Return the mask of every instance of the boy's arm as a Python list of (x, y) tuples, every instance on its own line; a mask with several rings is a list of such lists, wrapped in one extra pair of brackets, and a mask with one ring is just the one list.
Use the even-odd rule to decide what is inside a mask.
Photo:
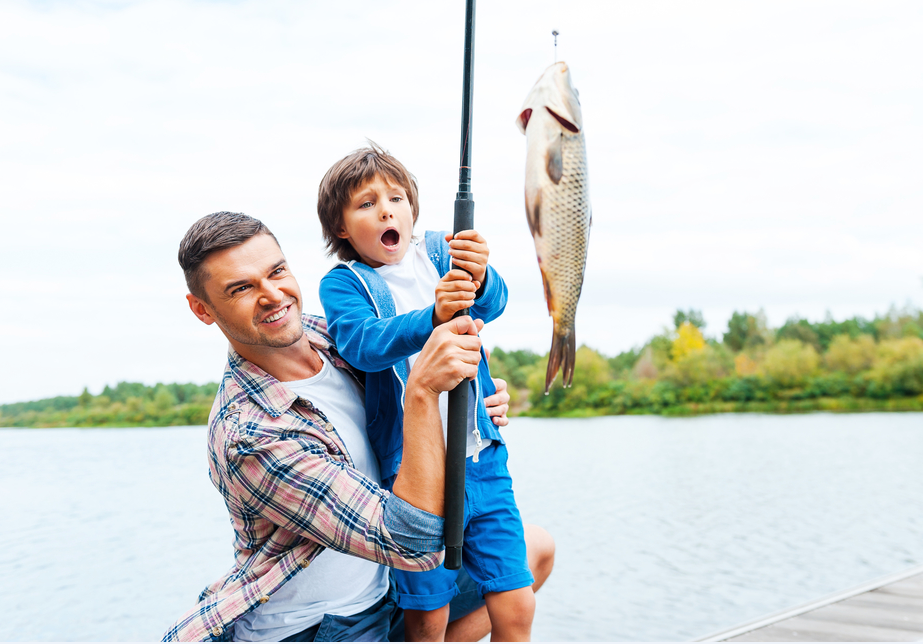
[(508, 291), (505, 282), (496, 270), (488, 264), (484, 282), (478, 295), (471, 307), (470, 314), (474, 319), (481, 319), (486, 323), (490, 322), (502, 315), (508, 300)]
[(340, 355), (355, 368), (368, 372), (382, 371), (420, 351), (433, 331), (433, 306), (394, 317), (379, 319), (374, 306), (360, 290), (349, 271), (336, 270), (323, 277), (320, 286), (320, 298), (326, 314), (329, 332)]

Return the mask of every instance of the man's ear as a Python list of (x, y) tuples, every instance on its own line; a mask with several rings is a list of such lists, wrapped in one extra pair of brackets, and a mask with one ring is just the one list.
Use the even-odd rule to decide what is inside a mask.
[(196, 317), (209, 326), (217, 321), (212, 315), (208, 307), (204, 301), (192, 294), (187, 294), (186, 296), (190, 309)]

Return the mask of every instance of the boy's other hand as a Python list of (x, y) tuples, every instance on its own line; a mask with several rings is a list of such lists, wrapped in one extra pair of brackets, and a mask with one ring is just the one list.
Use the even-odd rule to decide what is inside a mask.
[(492, 420), (494, 424), (500, 427), (508, 425), (509, 421), (507, 414), (509, 408), (510, 396), (507, 383), (504, 379), (498, 378), (491, 378), (496, 388), (496, 393), (490, 396), (484, 398), (484, 401), (488, 415)]
[(446, 240), (451, 248), (449, 252), (453, 259), (454, 265), (469, 272), (475, 281), (484, 285), (489, 255), (489, 249), (485, 239), (475, 230), (460, 231), (456, 236), (446, 235)]
[(466, 271), (458, 269), (452, 269), (437, 284), (435, 295), (435, 304), (433, 316), (433, 322), (434, 328), (449, 321), (456, 312), (470, 307), (475, 299), (477, 290), (480, 286), (480, 282), (474, 281)]

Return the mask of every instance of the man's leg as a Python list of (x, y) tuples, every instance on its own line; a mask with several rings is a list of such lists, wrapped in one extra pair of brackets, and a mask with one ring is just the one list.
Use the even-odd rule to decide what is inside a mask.
[[(528, 563), (535, 580), (532, 586), (532, 591), (537, 591), (545, 582), (552, 572), (555, 554), (555, 543), (553, 537), (545, 530), (538, 526), (530, 524), (523, 525), (526, 544)], [(485, 604), (475, 610), (449, 623), (445, 635), (445, 641), (478, 641), (491, 632), (491, 621)]]

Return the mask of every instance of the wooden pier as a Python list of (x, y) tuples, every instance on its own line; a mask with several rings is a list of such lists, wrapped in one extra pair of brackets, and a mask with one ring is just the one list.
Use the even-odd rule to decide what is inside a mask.
[(710, 642), (724, 641), (741, 642), (811, 642), (834, 641), (844, 642), (875, 641), (923, 641), (923, 565), (912, 569), (868, 582), (852, 588), (727, 629), (713, 633), (695, 641)]

